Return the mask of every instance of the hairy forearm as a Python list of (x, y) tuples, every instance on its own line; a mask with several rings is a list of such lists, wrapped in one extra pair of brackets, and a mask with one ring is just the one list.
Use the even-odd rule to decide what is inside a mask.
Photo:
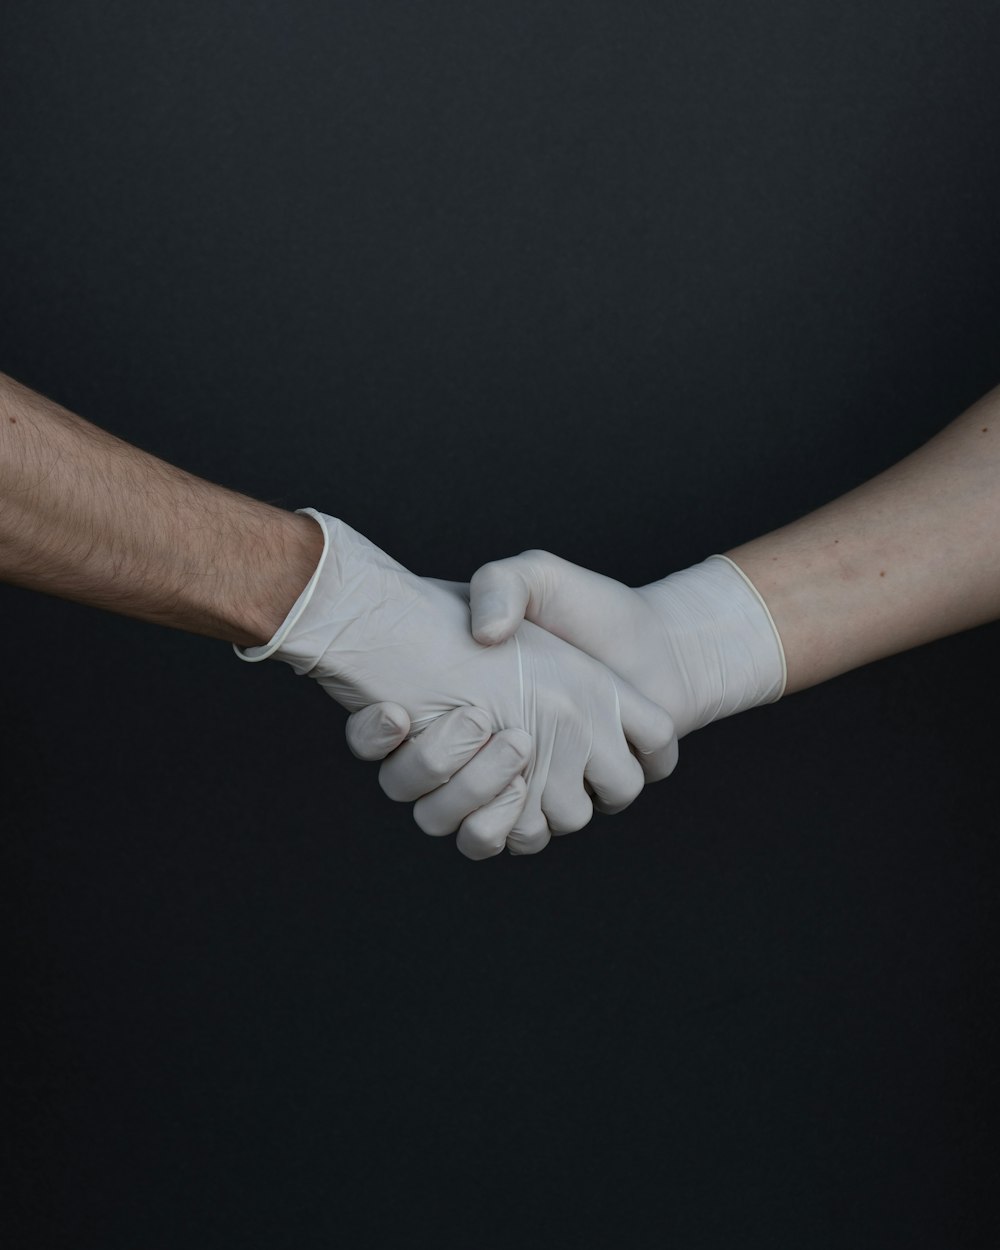
[(794, 523), (726, 552), (750, 577), (770, 609), (784, 646), (788, 670), (787, 692), (806, 688), (866, 663), (1000, 617), (1000, 390), (998, 386), (922, 447), (874, 479)]
[(322, 550), (322, 533), (313, 520), (263, 503), (199, 478), (121, 440), (0, 373), (0, 580), (127, 616), (247, 646), (268, 641), (311, 576)]

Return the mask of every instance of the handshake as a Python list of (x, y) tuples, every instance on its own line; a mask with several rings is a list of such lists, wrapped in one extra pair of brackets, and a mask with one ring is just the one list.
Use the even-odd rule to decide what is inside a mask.
[(713, 721), (780, 698), (786, 681), (783, 648), (767, 607), (745, 574), (726, 556), (716, 556), (637, 590), (538, 550), (483, 566), (466, 585), (416, 576), (342, 521), (305, 507), (324, 533), (323, 551), (313, 575), (267, 645), (233, 648), (243, 660), (279, 659), (312, 678), (351, 713), (346, 731), (352, 751), (364, 759), (382, 759), (380, 783), (391, 799), (416, 802), (414, 817), (425, 833), (438, 836), (457, 832), (457, 849), (476, 861), (501, 853), (532, 854), (544, 849), (551, 837), (586, 826), (594, 812), (619, 813), (635, 799), (645, 783), (668, 777), (677, 763), (679, 738)]

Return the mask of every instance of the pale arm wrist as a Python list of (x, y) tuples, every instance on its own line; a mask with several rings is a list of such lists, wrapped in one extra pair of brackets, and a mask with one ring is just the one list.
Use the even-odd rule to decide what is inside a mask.
[(277, 508), (199, 478), (129, 444), (0, 374), (0, 580), (127, 616), (244, 645), (259, 644), (269, 639), (310, 577), (322, 550), (322, 534), (311, 519)]
[(870, 662), (1000, 617), (1000, 388), (996, 388), (914, 453), (863, 485), (805, 517), (725, 553), (748, 575), (770, 610), (784, 646), (788, 670), (787, 693), (803, 689)]

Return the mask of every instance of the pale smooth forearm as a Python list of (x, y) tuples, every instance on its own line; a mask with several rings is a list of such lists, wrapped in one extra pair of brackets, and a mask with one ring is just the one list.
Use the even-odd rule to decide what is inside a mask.
[(788, 669), (786, 693), (805, 688), (872, 661), (1000, 617), (1000, 391), (997, 387), (915, 452), (870, 481), (803, 518), (725, 553), (748, 575), (767, 604), (782, 640)]
[(127, 616), (247, 646), (268, 641), (311, 576), (322, 550), (322, 532), (312, 519), (258, 501), (192, 475), (120, 439), (0, 373), (0, 580)]

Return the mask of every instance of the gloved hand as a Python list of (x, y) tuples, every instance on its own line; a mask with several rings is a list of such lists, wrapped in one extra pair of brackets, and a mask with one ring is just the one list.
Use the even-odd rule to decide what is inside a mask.
[(510, 729), (493, 734), (489, 715), (484, 709), (462, 706), (444, 714), (415, 736), (410, 737), (410, 720), (404, 708), (394, 703), (377, 703), (349, 716), (346, 729), (348, 746), (358, 758), (383, 761), (379, 774), (380, 786), (391, 800), (414, 803), (413, 819), (424, 832), (435, 837), (457, 832), (457, 848), (470, 859), (483, 859), (503, 846), (523, 806), (527, 789), (522, 772), (532, 753), (532, 739), (524, 730)]
[(786, 673), (782, 643), (764, 601), (746, 575), (726, 556), (717, 555), (636, 590), (544, 551), (528, 551), (519, 556), (487, 564), (478, 570), (470, 583), (472, 628), (476, 640), (489, 645), (502, 643), (526, 619), (597, 658), (655, 702), (669, 710), (680, 738), (711, 722), (782, 697)]
[[(311, 675), (336, 700), (353, 712), (373, 702), (392, 700), (403, 708), (415, 732), (456, 707), (472, 703), (487, 712), (492, 730), (521, 729), (531, 735), (533, 751), (524, 771), (526, 785), (523, 807), (511, 831), (510, 846), (523, 854), (542, 850), (552, 834), (573, 831), (588, 823), (595, 803), (603, 810), (620, 810), (635, 798), (645, 780), (667, 775), (676, 761), (676, 744), (671, 717), (601, 665), (540, 628), (527, 624), (499, 646), (482, 647), (471, 638), (467, 598), (456, 585), (417, 577), (340, 520), (308, 508), (297, 510), (314, 518), (324, 531), (324, 547), (316, 570), (272, 639), (264, 646), (233, 649), (242, 660), (257, 661), (273, 657), (287, 662), (298, 675)], [(499, 853), (506, 841), (499, 838), (485, 853)], [(642, 767), (628, 744), (641, 753)]]
[[(481, 567), (471, 581), (472, 630), (479, 641), (492, 645), (507, 638), (527, 618), (599, 659), (671, 713), (679, 738), (708, 723), (781, 697), (786, 676), (781, 641), (761, 597), (739, 568), (726, 557), (715, 557), (636, 590), (539, 550)], [(504, 826), (504, 805), (485, 796), (500, 791), (507, 781), (498, 755), (490, 756), (491, 743), (476, 756), (475, 747), (442, 721), (429, 755), (417, 754), (418, 740), (400, 745), (408, 732), (404, 713), (379, 704), (351, 718), (348, 731), (353, 751), (367, 758), (382, 758), (382, 788), (403, 790), (396, 777), (405, 775), (405, 797), (421, 797), (413, 813), (420, 824), (424, 810), (449, 811), (455, 821), (484, 822), (495, 837)]]

